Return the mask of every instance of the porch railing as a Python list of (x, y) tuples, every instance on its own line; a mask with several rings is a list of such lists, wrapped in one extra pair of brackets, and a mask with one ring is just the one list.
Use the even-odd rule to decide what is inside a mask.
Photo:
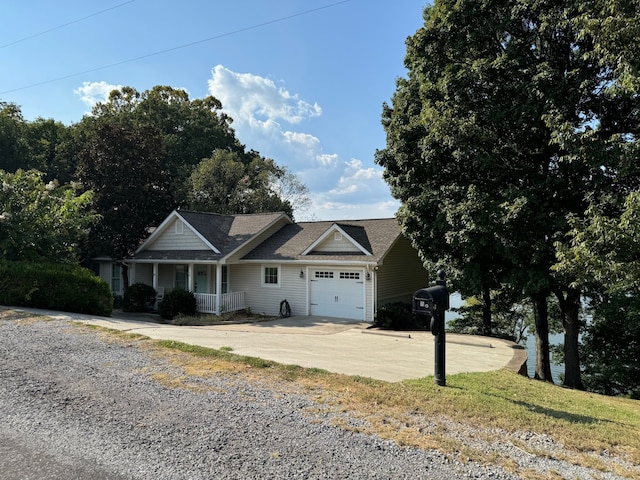
[(219, 306), (219, 313), (223, 313), (240, 310), (246, 308), (244, 292), (232, 292), (219, 295), (215, 294), (194, 293), (197, 303), (197, 311), (201, 313), (218, 313), (218, 304)]

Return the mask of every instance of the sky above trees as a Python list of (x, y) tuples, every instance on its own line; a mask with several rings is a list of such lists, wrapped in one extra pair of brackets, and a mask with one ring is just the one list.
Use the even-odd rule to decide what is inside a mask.
[(382, 1), (368, 2), (362, 0), (297, 2), (293, 0), (220, 2), (186, 0), (177, 4), (144, 0), (117, 1), (98, 5), (72, 0), (55, 5), (44, 0), (3, 5), (3, 28), (0, 32), (0, 61), (6, 74), (0, 77), (0, 100), (19, 104), (25, 119), (50, 118), (69, 124), (78, 121), (115, 86), (131, 86), (141, 91), (160, 84), (188, 90), (190, 98), (217, 97), (234, 121), (232, 125), (241, 143), (295, 172), (310, 189), (313, 206), (310, 210), (318, 219), (375, 218), (392, 216), (398, 207), (373, 160), (375, 150), (386, 146), (381, 121), (382, 103), (392, 97), (396, 78), (404, 75), (405, 39), (421, 27), (425, 0)]

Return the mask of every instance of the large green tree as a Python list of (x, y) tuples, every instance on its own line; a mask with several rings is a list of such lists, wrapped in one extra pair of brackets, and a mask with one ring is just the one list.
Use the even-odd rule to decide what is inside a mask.
[(215, 97), (209, 96), (202, 99), (190, 99), (186, 91), (166, 86), (156, 86), (141, 93), (130, 87), (125, 87), (112, 91), (106, 102), (96, 104), (92, 111), (92, 115), (84, 118), (88, 134), (92, 134), (92, 124), (115, 123), (129, 128), (152, 127), (159, 132), (163, 148), (161, 167), (171, 177), (169, 190), (175, 206), (187, 206), (186, 182), (193, 169), (203, 158), (208, 158), (217, 150), (225, 150), (248, 156), (243, 145), (237, 139), (231, 125), (232, 119), (222, 112), (222, 105)]
[(620, 154), (636, 141), (619, 118), (635, 102), (631, 89), (616, 91), (622, 81), (622, 71), (597, 52), (609, 48), (596, 40), (592, 20), (601, 16), (598, 1), (588, 5), (575, 1), (441, 0), (424, 9), (425, 25), (407, 40), (406, 65), (409, 77), (398, 80), (392, 103), (383, 107), (383, 125), (387, 134), (387, 148), (376, 153), (376, 161), (385, 168), (385, 178), (402, 204), (398, 216), (404, 228), (427, 261), (446, 265), (454, 271), (455, 287), (490, 301), (490, 291), (506, 284), (513, 291), (522, 291), (532, 302), (536, 331), (536, 377), (551, 382), (548, 335), (548, 297), (554, 293), (559, 299), (565, 330), (565, 385), (581, 388), (578, 348), (580, 289), (572, 279), (553, 270), (556, 242), (566, 242), (570, 215), (583, 216), (591, 196), (627, 185), (638, 172)]
[(80, 259), (81, 247), (86, 238), (87, 230), (98, 220), (91, 208), (92, 192), (81, 193), (70, 185), (61, 185), (56, 181), (44, 182), (44, 173), (34, 170), (26, 171), (19, 169), (13, 173), (0, 170), (0, 256), (5, 259), (17, 261), (37, 261), (74, 263)]
[(587, 389), (610, 395), (626, 395), (640, 399), (640, 385), (638, 381), (640, 374), (640, 292), (640, 192), (633, 192), (627, 196), (622, 213), (618, 216), (612, 214), (612, 210), (607, 203), (590, 206), (584, 219), (572, 219), (571, 242), (559, 245), (557, 270), (568, 273), (577, 283), (585, 288), (590, 304), (591, 317), (582, 340), (581, 358), (584, 371), (583, 375)]
[[(93, 206), (101, 216), (101, 221), (91, 231), (88, 255), (106, 254), (117, 260), (121, 260), (131, 253), (147, 235), (148, 227), (158, 224), (172, 209), (168, 192), (168, 177), (162, 167), (162, 159), (163, 153), (161, 135), (155, 128), (147, 126), (132, 128), (110, 123), (105, 123), (97, 127), (78, 155), (77, 177), (84, 187), (93, 192)], [(127, 283), (125, 267), (125, 289)]]
[(227, 214), (240, 214), (282, 211), (292, 216), (293, 212), (291, 204), (279, 196), (272, 186), (273, 181), (285, 173), (271, 161), (266, 161), (257, 155), (253, 160), (247, 163), (243, 162), (243, 157), (237, 153), (226, 150), (216, 150), (212, 156), (201, 161), (193, 171), (187, 182), (187, 195), (189, 209)]
[(0, 102), (0, 169), (13, 173), (19, 169), (30, 169), (28, 157), (28, 146), (25, 131), (25, 122), (20, 109), (17, 105), (10, 103)]

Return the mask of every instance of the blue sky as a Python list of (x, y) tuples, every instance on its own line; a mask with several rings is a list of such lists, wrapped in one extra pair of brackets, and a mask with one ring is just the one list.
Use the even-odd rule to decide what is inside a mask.
[(309, 187), (313, 207), (307, 212), (297, 212), (297, 219), (313, 218), (325, 220), (392, 217), (398, 206), (381, 177), (382, 169), (373, 162), (375, 150), (385, 146), (385, 135), (380, 123), (382, 103), (392, 98), (396, 78), (404, 75), (405, 39), (422, 26), (422, 12), (427, 0), (248, 0), (220, 1), (184, 0), (177, 2), (143, 0), (75, 1), (25, 0), (18, 2), (3, 2), (0, 36), (0, 100), (19, 104), (26, 119), (53, 118), (67, 124), (78, 121), (115, 86), (130, 86), (142, 91), (161, 84), (185, 89), (192, 99), (212, 95), (220, 99), (241, 142), (293, 171)]

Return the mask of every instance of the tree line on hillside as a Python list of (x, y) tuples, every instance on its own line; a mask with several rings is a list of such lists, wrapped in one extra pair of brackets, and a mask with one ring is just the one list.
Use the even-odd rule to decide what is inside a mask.
[(131, 252), (147, 234), (149, 227), (157, 225), (174, 209), (182, 208), (228, 214), (282, 211), (293, 217), (293, 210), (308, 207), (308, 190), (293, 173), (253, 150), (249, 150), (239, 141), (231, 127), (232, 119), (222, 112), (222, 105), (216, 98), (190, 99), (186, 91), (164, 86), (157, 86), (141, 93), (128, 86), (112, 91), (107, 101), (96, 104), (91, 113), (69, 127), (52, 119), (25, 120), (18, 105), (0, 102), (0, 178), (3, 187), (0, 196), (0, 251), (5, 259), (40, 259), (76, 262), (101, 254), (119, 260)]
[[(387, 147), (376, 152), (376, 162), (384, 168), (384, 177), (401, 205), (398, 216), (404, 229), (427, 263), (448, 269), (455, 289), (468, 299), (463, 322), (481, 332), (514, 335), (514, 326), (531, 313), (536, 337), (535, 378), (551, 382), (549, 333), (555, 322), (564, 333), (563, 358), (565, 369), (563, 384), (569, 387), (640, 398), (640, 299), (640, 144), (640, 14), (636, 2), (595, 0), (536, 1), (476, 0), (437, 0), (424, 9), (424, 25), (408, 40), (405, 61), (408, 77), (398, 79), (391, 102), (383, 106), (382, 122), (387, 136)], [(583, 305), (587, 305), (588, 321), (584, 319)]]

